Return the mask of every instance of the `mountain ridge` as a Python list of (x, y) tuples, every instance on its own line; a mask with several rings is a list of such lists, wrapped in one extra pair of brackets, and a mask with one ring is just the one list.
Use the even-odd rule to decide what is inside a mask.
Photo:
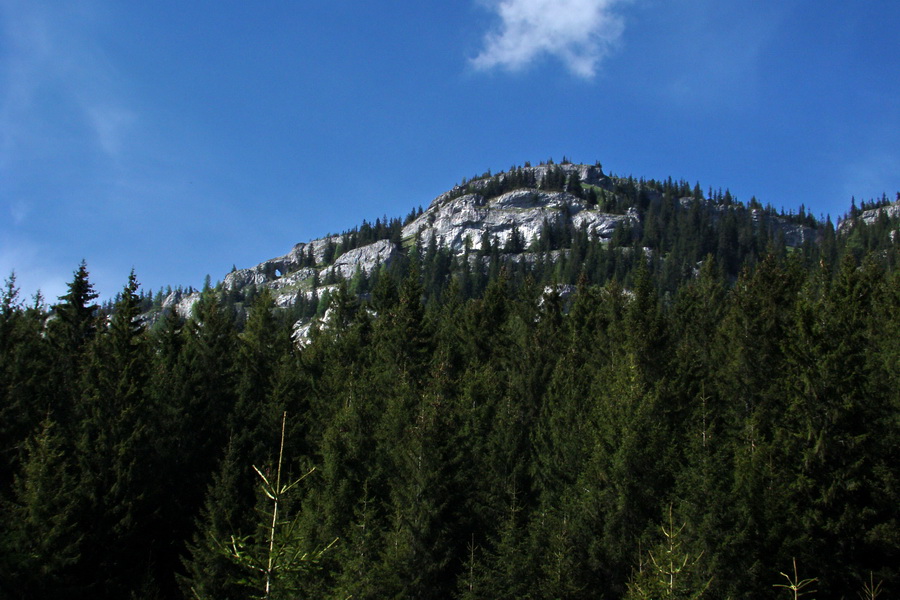
[[(226, 274), (221, 284), (225, 292), (236, 296), (264, 288), (269, 289), (279, 307), (292, 308), (301, 297), (314, 300), (335, 287), (337, 281), (371, 276), (375, 270), (386, 268), (415, 248), (417, 252), (443, 250), (459, 261), (495, 252), (508, 262), (535, 262), (540, 254), (553, 249), (566, 250), (567, 241), (548, 243), (547, 237), (574, 237), (576, 233), (586, 234), (588, 240), (610, 246), (618, 234), (617, 248), (648, 238), (647, 229), (657, 227), (657, 216), (666, 211), (681, 213), (683, 219), (703, 220), (723, 238), (738, 234), (723, 229), (736, 213), (751, 220), (756, 234), (780, 240), (786, 248), (798, 248), (807, 243), (818, 243), (831, 221), (819, 222), (801, 207), (799, 214), (779, 212), (752, 199), (747, 205), (734, 199), (727, 190), (704, 194), (697, 183), (692, 187), (685, 181), (657, 181), (607, 175), (600, 164), (546, 163), (513, 168), (496, 174), (487, 173), (463, 182), (434, 198), (425, 210), (413, 211), (401, 225), (399, 219), (363, 225), (337, 235), (330, 234), (294, 245), (287, 253)], [(173, 308), (186, 317), (200, 293), (176, 290), (163, 299), (162, 308)], [(875, 207), (843, 221), (837, 231), (845, 234), (857, 219), (871, 225), (883, 207)], [(894, 202), (887, 214), (891, 219), (900, 215), (900, 205)], [(360, 241), (366, 228), (378, 239)], [(651, 243), (641, 247), (647, 252), (662, 251)]]

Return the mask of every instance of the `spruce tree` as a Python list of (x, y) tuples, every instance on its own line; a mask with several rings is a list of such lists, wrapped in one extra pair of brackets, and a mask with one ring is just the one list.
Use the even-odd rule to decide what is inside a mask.
[(97, 331), (96, 315), (99, 307), (94, 302), (99, 296), (90, 282), (85, 260), (82, 261), (74, 274), (73, 280), (68, 284), (68, 292), (59, 298), (59, 303), (53, 306), (54, 318), (48, 322), (48, 335), (56, 349), (56, 358), (53, 369), (46, 374), (54, 381), (56, 392), (52, 402), (53, 417), (65, 428), (70, 427), (72, 415), (78, 394), (80, 373), (85, 357), (85, 350)]
[(790, 512), (781, 491), (783, 471), (776, 466), (772, 453), (777, 447), (775, 432), (785, 406), (786, 361), (784, 354), (785, 342), (794, 318), (794, 309), (802, 280), (796, 263), (789, 263), (769, 254), (752, 270), (746, 269), (730, 293), (728, 307), (721, 323), (720, 372), (716, 382), (720, 396), (728, 400), (727, 429), (733, 448), (732, 486), (725, 504), (730, 525), (721, 556), (722, 577), (730, 586), (729, 594), (756, 592), (765, 587), (772, 572), (778, 572), (779, 566), (791, 558), (791, 548), (784, 543), (803, 544), (785, 530)]
[(80, 585), (78, 573), (85, 530), (77, 515), (76, 475), (58, 426), (50, 419), (46, 419), (25, 445), (25, 456), (21, 473), (16, 477), (13, 500), (0, 504), (5, 515), (1, 526), (0, 559), (0, 588), (8, 598), (80, 597), (84, 591)]
[(880, 384), (888, 375), (880, 370), (881, 363), (871, 358), (877, 354), (877, 330), (870, 317), (880, 300), (879, 285), (885, 276), (871, 259), (859, 267), (851, 255), (845, 256), (833, 285), (826, 280), (824, 285), (804, 287), (795, 327), (787, 345), (790, 374), (787, 379), (789, 399), (774, 448), (780, 467), (791, 474), (781, 487), (796, 519), (792, 521), (793, 536), (803, 545), (790, 549), (803, 565), (815, 563), (820, 571), (818, 586), (820, 593), (835, 597), (855, 593), (861, 573), (885, 568), (882, 541), (873, 544), (871, 534), (893, 522), (893, 517), (879, 509), (885, 493), (883, 473), (893, 467), (882, 441), (891, 428), (883, 418), (890, 413), (890, 391)]
[(154, 441), (157, 417), (147, 396), (149, 377), (149, 358), (143, 326), (139, 319), (140, 305), (137, 281), (133, 271), (115, 307), (107, 332), (98, 335), (89, 347), (82, 386), (83, 390), (77, 413), (79, 418), (76, 452), (78, 466), (81, 525), (91, 530), (85, 539), (80, 569), (91, 594), (121, 597), (135, 590), (136, 583), (153, 576), (150, 570), (158, 553), (173, 541), (165, 538), (156, 518), (158, 505), (165, 492), (156, 482), (156, 468), (160, 465)]
[(77, 353), (85, 344), (91, 340), (97, 330), (95, 318), (98, 305), (93, 302), (99, 297), (89, 279), (86, 263), (83, 259), (74, 274), (74, 278), (68, 285), (68, 292), (59, 298), (59, 303), (52, 307), (57, 318), (53, 330), (60, 345), (68, 352)]
[(45, 334), (46, 312), (42, 306), (24, 308), (18, 299), (19, 292), (13, 275), (8, 280), (0, 302), (0, 496), (10, 490), (14, 473), (20, 468), (26, 439), (30, 437), (42, 421), (49, 416), (60, 417), (51, 413), (61, 393), (56, 376), (62, 374), (57, 370), (59, 355)]

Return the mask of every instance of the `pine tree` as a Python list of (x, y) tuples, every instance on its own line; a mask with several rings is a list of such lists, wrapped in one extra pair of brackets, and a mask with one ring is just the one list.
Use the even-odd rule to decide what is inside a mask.
[(76, 481), (75, 474), (58, 427), (52, 420), (46, 419), (26, 444), (23, 467), (15, 482), (13, 502), (1, 504), (5, 515), (0, 546), (0, 589), (11, 598), (78, 597), (82, 590), (78, 589), (76, 575), (80, 558), (84, 531), (77, 518)]
[[(189, 319), (184, 323), (175, 313), (167, 315), (164, 326), (156, 335), (154, 342), (154, 368), (152, 382), (152, 400), (161, 425), (155, 445), (170, 483), (170, 492), (159, 500), (159, 510), (172, 537), (182, 544), (191, 539), (213, 477), (221, 465), (229, 440), (229, 420), (236, 401), (237, 390), (236, 361), (237, 337), (231, 316), (224, 312), (213, 290), (209, 289), (201, 293)], [(181, 557), (177, 550), (166, 558), (170, 573), (180, 569)]]
[(93, 302), (99, 297), (89, 280), (89, 274), (84, 260), (74, 274), (74, 278), (68, 285), (68, 293), (59, 298), (59, 303), (53, 306), (53, 312), (56, 318), (49, 321), (48, 334), (56, 349), (56, 359), (53, 369), (46, 374), (53, 380), (56, 387), (55, 397), (51, 401), (55, 420), (66, 429), (70, 426), (72, 414), (77, 398), (78, 382), (87, 346), (97, 332), (96, 314), (99, 306)]
[(134, 585), (147, 577), (156, 554), (172, 541), (162, 537), (163, 531), (156, 520), (156, 511), (163, 492), (155, 483), (156, 467), (160, 464), (154, 443), (154, 428), (158, 421), (146, 393), (149, 379), (149, 360), (143, 326), (139, 320), (140, 306), (137, 281), (133, 271), (115, 307), (108, 331), (97, 336), (90, 346), (84, 374), (82, 399), (78, 407), (79, 425), (76, 452), (78, 466), (81, 525), (85, 527), (90, 523), (90, 534), (85, 538), (80, 566), (87, 586), (95, 594), (122, 597), (135, 589)]
[(458, 437), (458, 425), (449, 405), (438, 395), (426, 394), (416, 408), (413, 420), (394, 442), (393, 463), (396, 468), (390, 494), (391, 529), (387, 534), (379, 572), (394, 585), (388, 594), (422, 598), (447, 598), (455, 587), (459, 566), (455, 559), (462, 554), (466, 538), (464, 525), (463, 498), (464, 483), (460, 478), (461, 441)]
[(666, 522), (661, 528), (661, 539), (648, 553), (629, 583), (625, 600), (651, 600), (676, 599), (695, 600), (703, 597), (711, 581), (696, 580), (695, 573), (703, 555), (691, 553), (685, 546), (685, 524), (677, 525), (673, 515), (673, 510), (670, 505)]
[(297, 487), (312, 471), (298, 477), (291, 477), (284, 455), (284, 447), (287, 413), (282, 417), (280, 444), (276, 462), (263, 470), (255, 466), (253, 468), (259, 479), (260, 498), (256, 528), (245, 535), (232, 534), (225, 550), (230, 560), (247, 574), (237, 582), (248, 589), (253, 597), (272, 600), (302, 596), (305, 575), (331, 546), (320, 549), (308, 549), (300, 536), (299, 509), (295, 502)]
[(724, 339), (717, 346), (721, 354), (719, 375), (716, 382), (719, 396), (728, 400), (727, 428), (733, 449), (732, 486), (725, 504), (730, 525), (719, 563), (722, 570), (719, 575), (731, 588), (729, 594), (747, 594), (766, 587), (771, 572), (777, 572), (777, 565), (791, 558), (791, 543), (799, 546), (803, 543), (785, 529), (790, 511), (781, 492), (783, 471), (776, 466), (772, 452), (778, 448), (774, 436), (785, 406), (786, 361), (784, 354), (785, 342), (793, 320), (796, 300), (802, 281), (796, 263), (788, 263), (768, 254), (753, 271), (745, 270), (732, 291), (720, 331)]
[(790, 475), (781, 488), (796, 518), (793, 535), (803, 546), (789, 549), (804, 564), (816, 563), (820, 570), (819, 591), (833, 596), (854, 594), (859, 574), (886, 567), (883, 545), (871, 543), (871, 532), (893, 523), (893, 518), (878, 508), (886, 492), (880, 472), (891, 469), (889, 453), (881, 441), (890, 429), (883, 416), (890, 413), (890, 393), (880, 382), (887, 376), (870, 357), (877, 355), (876, 336), (870, 317), (879, 301), (879, 284), (885, 276), (871, 260), (859, 267), (852, 256), (845, 256), (833, 285), (827, 283), (805, 288), (789, 348), (788, 404), (774, 446), (775, 460)]
[(277, 320), (275, 302), (267, 287), (255, 300), (250, 309), (244, 329), (240, 335), (237, 351), (237, 397), (234, 409), (229, 416), (228, 427), (231, 433), (231, 443), (238, 446), (238, 454), (255, 463), (261, 463), (274, 443), (267, 443), (267, 433), (277, 429), (277, 411), (271, 410), (269, 404), (276, 380), (277, 370), (291, 351), (291, 341), (288, 330)]
[(46, 313), (42, 306), (26, 308), (18, 301), (18, 291), (13, 274), (7, 281), (0, 302), (0, 496), (9, 491), (13, 480), (13, 474), (20, 468), (25, 443), (43, 419), (47, 418), (60, 393), (54, 376), (59, 374), (55, 349), (46, 338), (45, 331)]
[(235, 600), (246, 598), (246, 589), (240, 584), (245, 574), (231, 559), (228, 545), (232, 535), (240, 536), (247, 531), (253, 504), (248, 508), (246, 499), (241, 497), (244, 480), (252, 481), (250, 472), (242, 465), (233, 445), (229, 444), (221, 464), (208, 488), (205, 501), (199, 513), (194, 534), (186, 546), (187, 554), (182, 558), (184, 571), (176, 575), (184, 597), (200, 599)]
[[(479, 548), (475, 547), (469, 548), (470, 573), (463, 573), (464, 589), (460, 596), (464, 600), (484, 599), (511, 600), (530, 597), (538, 589), (540, 578), (540, 561), (543, 554), (533, 551), (526, 512), (517, 499), (518, 493), (512, 489), (502, 515), (492, 529), (492, 534), (486, 543), (489, 544), (483, 553), (478, 553)], [(470, 543), (474, 543), (474, 535)]]
[(95, 318), (98, 305), (92, 303), (99, 297), (89, 279), (86, 262), (82, 261), (74, 274), (74, 279), (68, 285), (68, 292), (59, 298), (60, 302), (53, 307), (58, 323), (53, 330), (60, 344), (66, 352), (76, 353), (90, 341), (97, 330)]
[(188, 574), (179, 582), (186, 596), (194, 595), (204, 598), (243, 598), (247, 592), (237, 583), (241, 578), (238, 570), (227, 556), (226, 543), (231, 534), (240, 535), (248, 533), (256, 503), (256, 482), (248, 464), (264, 464), (277, 440), (272, 431), (278, 428), (273, 405), (274, 387), (278, 379), (276, 370), (285, 365), (284, 361), (290, 350), (289, 332), (276, 318), (274, 301), (268, 289), (264, 288), (251, 306), (244, 330), (240, 335), (237, 349), (236, 402), (225, 423), (229, 437), (224, 457), (210, 486), (189, 550), (190, 557), (183, 562)]

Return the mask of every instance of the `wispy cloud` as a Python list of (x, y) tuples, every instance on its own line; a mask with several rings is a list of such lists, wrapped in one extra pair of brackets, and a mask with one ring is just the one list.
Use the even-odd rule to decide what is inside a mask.
[(666, 103), (688, 111), (736, 111), (745, 110), (759, 101), (759, 94), (766, 81), (765, 61), (796, 4), (796, 0), (782, 0), (776, 3), (738, 3), (715, 0), (698, 0), (690, 2), (668, 4), (662, 15), (679, 20), (679, 27), (665, 31), (657, 42), (664, 48), (664, 54), (647, 55), (651, 60), (646, 63), (646, 71), (652, 79), (655, 91), (663, 96)]
[(900, 156), (886, 148), (878, 148), (875, 141), (871, 150), (861, 151), (856, 160), (850, 162), (843, 170), (843, 183), (844, 201), (854, 195), (857, 200), (869, 200), (883, 193), (887, 194), (889, 198), (894, 199), (894, 194), (899, 191), (897, 184), (900, 171)]
[[(5, 48), (4, 64), (0, 73), (0, 89), (3, 93), (0, 107), (0, 168), (8, 168), (10, 161), (26, 157), (30, 153), (43, 154), (49, 149), (60, 153), (60, 140), (77, 141), (80, 153), (90, 147), (110, 160), (117, 158), (135, 115), (127, 106), (113, 66), (91, 37), (97, 26), (90, 2), (50, 7), (43, 4), (18, 0), (0, 0), (0, 20), (4, 24), (0, 30)], [(86, 146), (79, 138), (87, 133)]]
[(10, 202), (9, 213), (13, 224), (19, 226), (25, 223), (29, 213), (31, 212), (31, 206), (25, 201), (21, 199)]
[[(110, 225), (110, 208), (131, 203), (131, 197), (120, 194), (119, 181), (129, 181), (134, 170), (132, 156), (144, 148), (136, 139), (142, 125), (126, 80), (102, 42), (108, 38), (116, 8), (105, 0), (81, 0), (61, 2), (36, 2), (32, 0), (0, 0), (0, 201), (0, 279), (14, 269), (25, 297), (40, 288), (51, 301), (64, 290), (74, 265), (83, 257), (102, 254), (94, 249), (101, 238), (123, 227), (118, 223)], [(65, 232), (73, 230), (83, 232), (76, 245)]]
[(119, 106), (109, 106), (98, 103), (93, 103), (85, 107), (85, 112), (97, 141), (103, 151), (110, 157), (115, 157), (119, 155), (123, 147), (123, 141), (130, 126), (135, 121), (135, 115), (133, 111)]
[(65, 292), (69, 272), (56, 266), (55, 262), (46, 258), (49, 250), (45, 245), (34, 243), (26, 238), (13, 235), (0, 242), (0, 281), (6, 281), (11, 274), (15, 272), (17, 288), (21, 291), (20, 300), (27, 303), (32, 296), (39, 291), (48, 302), (53, 302)]
[(575, 75), (585, 78), (593, 78), (600, 63), (620, 37), (624, 27), (622, 17), (614, 11), (625, 0), (491, 0), (489, 7), (496, 11), (501, 21), (499, 29), (489, 32), (485, 37), (483, 51), (471, 61), (477, 69), (486, 70), (501, 68), (512, 71), (521, 70), (540, 57), (547, 55), (557, 57)]

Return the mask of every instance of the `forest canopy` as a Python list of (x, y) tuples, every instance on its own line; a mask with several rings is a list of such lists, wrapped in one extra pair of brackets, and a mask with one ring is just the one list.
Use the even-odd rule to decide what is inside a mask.
[[(25, 303), (10, 276), (0, 300), (0, 595), (10, 598), (627, 598), (785, 598), (805, 579), (818, 598), (887, 597), (900, 593), (900, 251), (895, 222), (859, 223), (844, 233), (826, 226), (815, 242), (791, 249), (764, 232), (741, 236), (741, 216), (674, 230), (664, 204), (655, 208), (658, 226), (604, 243), (575, 231), (556, 232), (535, 263), (505, 261), (502, 248), (484, 248), (476, 260), (460, 260), (436, 246), (412, 249), (362, 282), (338, 281), (323, 310), (278, 309), (267, 290), (237, 299), (221, 286), (206, 286), (188, 317), (172, 309), (150, 311), (133, 272), (113, 303), (100, 307), (85, 262), (78, 266), (65, 294), (49, 307), (41, 297)], [(305, 344), (295, 343), (294, 323), (318, 313)]]

